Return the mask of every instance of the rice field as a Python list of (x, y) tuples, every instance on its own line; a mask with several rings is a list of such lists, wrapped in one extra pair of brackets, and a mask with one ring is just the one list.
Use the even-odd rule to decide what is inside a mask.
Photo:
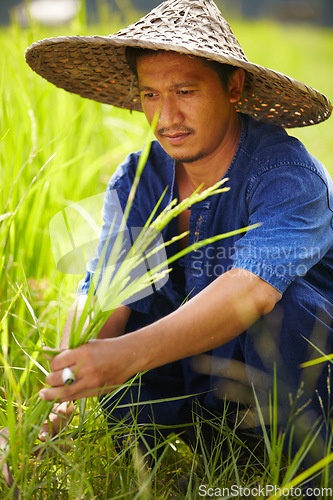
[[(5, 467), (0, 475), (0, 498), (11, 499), (16, 495), (26, 499), (157, 499), (210, 497), (207, 488), (218, 498), (232, 498), (219, 492), (217, 487), (238, 485), (238, 498), (245, 498), (240, 489), (254, 485), (297, 486), (309, 475), (323, 471), (321, 486), (327, 486), (325, 467), (332, 457), (313, 470), (301, 472), (297, 461), (288, 461), (281, 453), (281, 436), (264, 437), (257, 450), (247, 450), (248, 458), (241, 466), (236, 462), (245, 448), (233, 429), (224, 428), (214, 454), (208, 453), (200, 437), (201, 419), (193, 422), (198, 437), (196, 450), (190, 450), (175, 434), (170, 437), (161, 456), (152, 468), (144, 468), (141, 457), (132, 441), (127, 442), (126, 452), (116, 453), (112, 436), (126, 433), (123, 428), (108, 429), (95, 399), (78, 402), (74, 418), (57, 439), (41, 444), (37, 438), (41, 423), (50, 410), (49, 405), (40, 403), (36, 395), (43, 384), (48, 366), (40, 351), (43, 343), (51, 347), (58, 345), (67, 312), (75, 296), (77, 284), (83, 275), (64, 274), (57, 270), (50, 243), (49, 224), (52, 217), (69, 204), (103, 192), (113, 171), (128, 153), (140, 149), (147, 139), (148, 129), (143, 116), (85, 100), (57, 89), (32, 72), (24, 61), (24, 50), (33, 42), (44, 37), (74, 34), (109, 34), (122, 26), (121, 17), (103, 10), (100, 25), (89, 25), (83, 9), (70, 26), (49, 29), (33, 24), (26, 29), (14, 24), (0, 29), (0, 83), (1, 95), (0, 118), (0, 294), (0, 428), (9, 428), (9, 437), (0, 438), (2, 466), (5, 462), (14, 481), (10, 486), (4, 479)], [(229, 20), (249, 59), (265, 66), (280, 70), (318, 89), (333, 100), (333, 31), (309, 26), (281, 25), (268, 21), (249, 22), (236, 18)], [(309, 150), (333, 173), (333, 118), (322, 124), (289, 132), (300, 138)], [(219, 447), (227, 446), (229, 451), (221, 467), (218, 458)], [(129, 22), (138, 17), (131, 10)], [(131, 432), (139, 436), (142, 429), (136, 428)], [(257, 498), (268, 498), (259, 491)], [(291, 494), (283, 498), (300, 498)]]

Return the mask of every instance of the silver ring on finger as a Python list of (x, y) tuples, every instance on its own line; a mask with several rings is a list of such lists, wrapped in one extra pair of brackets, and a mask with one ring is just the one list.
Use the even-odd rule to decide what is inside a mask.
[(70, 385), (76, 381), (76, 378), (74, 374), (70, 368), (68, 367), (67, 367), (63, 369), (62, 374), (62, 380), (64, 385)]

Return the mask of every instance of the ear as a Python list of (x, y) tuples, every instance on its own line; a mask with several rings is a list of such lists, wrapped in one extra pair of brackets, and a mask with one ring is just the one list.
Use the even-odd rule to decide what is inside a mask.
[(230, 78), (228, 83), (229, 99), (231, 103), (235, 103), (239, 101), (242, 93), (245, 77), (245, 71), (240, 68), (232, 74)]

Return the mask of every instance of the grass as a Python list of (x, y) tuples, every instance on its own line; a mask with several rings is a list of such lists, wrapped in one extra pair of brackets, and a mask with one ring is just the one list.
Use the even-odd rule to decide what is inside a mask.
[[(111, 26), (110, 17), (102, 6), (104, 22), (97, 26), (87, 26), (83, 10), (70, 26), (50, 30), (34, 25), (24, 30), (14, 24), (0, 30), (1, 61), (0, 66), (1, 105), (0, 110), (0, 172), (2, 181), (0, 189), (0, 334), (1, 340), (0, 427), (9, 427), (10, 439), (0, 445), (16, 482), (10, 490), (0, 476), (0, 498), (13, 498), (15, 486), (28, 499), (129, 498), (200, 498), (200, 485), (215, 488), (237, 486), (297, 484), (300, 457), (294, 462), (283, 456), (280, 445), (283, 437), (273, 433), (270, 437), (266, 435), (255, 449), (248, 449), (235, 427), (226, 427), (227, 409), (220, 422), (209, 423), (219, 429), (219, 436), (214, 451), (205, 450), (201, 429), (204, 423), (198, 415), (193, 424), (197, 440), (193, 451), (175, 434), (170, 437), (158, 462), (150, 469), (145, 469), (134, 442), (129, 439), (126, 452), (116, 453), (113, 441), (114, 435), (127, 440), (130, 431), (123, 426), (107, 431), (105, 421), (98, 406), (91, 400), (79, 402), (73, 422), (56, 440), (41, 445), (36, 438), (40, 422), (49, 411), (50, 405), (40, 403), (36, 395), (44, 382), (44, 374), (35, 363), (36, 359), (47, 370), (47, 363), (40, 354), (42, 342), (54, 347), (58, 344), (68, 308), (72, 302), (80, 276), (65, 275), (56, 270), (48, 229), (50, 219), (70, 201), (78, 201), (104, 191), (106, 184), (115, 168), (129, 152), (140, 149), (147, 137), (148, 129), (143, 116), (138, 113), (129, 113), (82, 99), (55, 88), (34, 74), (24, 62), (24, 49), (33, 42), (44, 37), (66, 34), (108, 34), (120, 27), (120, 20), (114, 13)], [(333, 31), (307, 27), (282, 26), (269, 22), (246, 23), (236, 18), (232, 24), (249, 58), (259, 63), (285, 72), (319, 89), (333, 99)], [(316, 126), (290, 132), (301, 138), (311, 152), (327, 165), (331, 172), (333, 120)], [(221, 448), (228, 450), (222, 466), (219, 460)], [(135, 434), (142, 434), (145, 430), (138, 427), (131, 430)], [(246, 458), (240, 464), (240, 457), (247, 449)], [(72, 448), (66, 453), (60, 445)], [(189, 479), (188, 487), (183, 479), (186, 474)], [(325, 470), (325, 464), (320, 464), (319, 470)]]

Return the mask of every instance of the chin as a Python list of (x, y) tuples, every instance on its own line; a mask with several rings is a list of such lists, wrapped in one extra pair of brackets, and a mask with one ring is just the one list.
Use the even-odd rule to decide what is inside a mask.
[(196, 155), (190, 155), (172, 154), (168, 153), (171, 158), (176, 161), (178, 162), (185, 163), (193, 163), (198, 161), (206, 156), (204, 153), (199, 153)]
[(176, 151), (172, 148), (164, 148), (167, 154), (175, 161), (183, 163), (193, 163), (205, 157), (207, 153), (203, 152), (198, 152), (196, 153), (192, 151), (192, 152), (187, 151), (187, 152)]

